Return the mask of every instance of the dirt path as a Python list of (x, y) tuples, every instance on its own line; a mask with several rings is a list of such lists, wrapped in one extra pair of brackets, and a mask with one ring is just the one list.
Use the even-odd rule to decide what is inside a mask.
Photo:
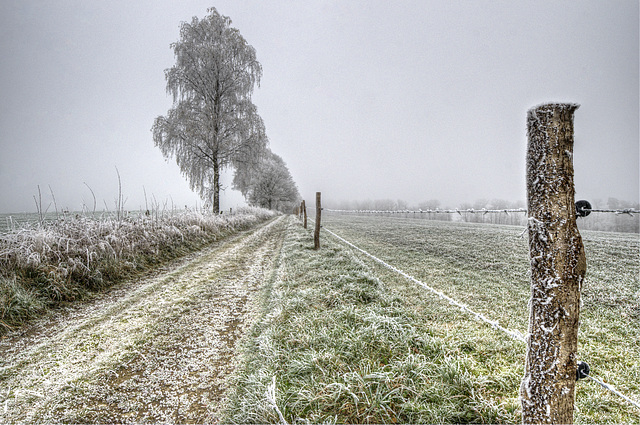
[(139, 282), (132, 282), (91, 304), (39, 325), (24, 336), (14, 336), (0, 340), (0, 422), (169, 422), (174, 423), (215, 422), (226, 391), (225, 379), (234, 368), (233, 359), (236, 342), (251, 321), (256, 291), (273, 272), (284, 236), (286, 218), (280, 217), (254, 230), (236, 235), (202, 252), (186, 263)]

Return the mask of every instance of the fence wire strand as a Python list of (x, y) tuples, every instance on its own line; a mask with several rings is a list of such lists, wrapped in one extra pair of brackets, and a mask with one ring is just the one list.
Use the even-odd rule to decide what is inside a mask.
[(640, 403), (637, 402), (628, 397), (621, 393), (610, 385), (605, 383), (602, 381), (596, 378), (589, 375), (587, 375), (586, 378), (591, 380), (597, 383), (605, 389), (617, 395), (633, 405), (637, 408), (640, 409)]
[(608, 213), (614, 213), (618, 215), (622, 214), (626, 214), (631, 215), (640, 213), (640, 210), (634, 209), (628, 208), (630, 209), (621, 209), (617, 210), (611, 209), (585, 209), (587, 208), (581, 210), (587, 212)]
[[(499, 214), (504, 213), (508, 215), (510, 213), (526, 213), (529, 211), (525, 208), (489, 209), (453, 209), (401, 210), (353, 210), (331, 209), (322, 208), (324, 211), (341, 213), (364, 214), (457, 214), (469, 213), (472, 214)], [(580, 211), (594, 213), (614, 213), (618, 215), (625, 214), (629, 215), (640, 214), (640, 210), (631, 208), (625, 209), (595, 209), (581, 208)]]
[[(492, 321), (482, 314), (472, 310), (467, 306), (446, 295), (403, 271), (389, 264), (350, 242), (323, 226), (322, 229), (347, 245), (360, 252), (387, 268), (399, 274), (409, 280), (424, 288), (453, 305), (468, 313), (477, 320), (484, 322), (488, 324), (495, 329), (501, 331), (513, 339), (520, 342), (527, 344), (527, 337), (517, 330), (513, 330), (503, 327), (496, 321)], [(640, 410), (640, 403), (637, 402), (621, 393), (612, 386), (590, 375), (586, 375), (588, 379), (599, 384), (603, 388), (622, 398)], [(331, 212), (337, 210), (327, 210)]]

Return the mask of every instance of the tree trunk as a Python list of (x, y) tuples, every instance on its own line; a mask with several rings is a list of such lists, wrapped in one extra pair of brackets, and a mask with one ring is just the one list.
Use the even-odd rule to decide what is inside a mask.
[(220, 78), (216, 78), (215, 81), (214, 100), (213, 104), (214, 112), (213, 117), (211, 117), (213, 125), (213, 152), (212, 157), (213, 161), (214, 181), (214, 188), (213, 211), (214, 214), (220, 214), (220, 167), (219, 160), (220, 138), (220, 124), (222, 103), (220, 85)]
[(531, 290), (528, 349), (521, 389), (521, 398), (523, 413), (523, 423), (572, 423), (575, 393), (577, 340), (579, 320), (580, 292), (586, 271), (586, 259), (581, 237), (577, 229), (572, 157), (573, 153), (573, 114), (579, 105), (569, 104), (545, 104), (528, 111), (528, 133), (527, 176), (529, 245), (531, 262)]
[(218, 160), (217, 156), (215, 156), (213, 162), (214, 179), (213, 184), (213, 214), (219, 214), (220, 210), (220, 172)]

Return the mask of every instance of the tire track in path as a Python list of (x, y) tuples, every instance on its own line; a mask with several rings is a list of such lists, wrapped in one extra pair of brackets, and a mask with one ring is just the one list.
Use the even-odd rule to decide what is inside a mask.
[(143, 422), (200, 423), (217, 421), (217, 415), (225, 400), (226, 378), (234, 369), (234, 355), (237, 341), (251, 322), (254, 310), (254, 295), (263, 282), (273, 273), (285, 233), (285, 217), (280, 217), (257, 228), (226, 240), (200, 253), (192, 260), (173, 269), (132, 284), (119, 296), (86, 306), (65, 319), (27, 338), (7, 338), (0, 343), (0, 422)]

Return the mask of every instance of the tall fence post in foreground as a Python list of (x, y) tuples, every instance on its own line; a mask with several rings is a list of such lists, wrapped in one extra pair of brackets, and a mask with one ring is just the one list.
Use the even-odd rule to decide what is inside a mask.
[(524, 424), (543, 423), (573, 423), (573, 416), (575, 393), (577, 339), (579, 320), (580, 293), (586, 270), (586, 259), (582, 240), (576, 225), (576, 215), (573, 166), (573, 113), (580, 105), (551, 103), (538, 106), (528, 111), (527, 124), (528, 141), (527, 168), (528, 225), (531, 272), (531, 291), (528, 344), (524, 375), (521, 387), (522, 419)]
[(302, 200), (302, 204), (303, 222), (303, 226), (306, 230), (307, 228), (307, 213), (305, 200)]
[(316, 192), (316, 217), (315, 221), (314, 242), (314, 249), (320, 249), (320, 239), (321, 217), (321, 192)]

